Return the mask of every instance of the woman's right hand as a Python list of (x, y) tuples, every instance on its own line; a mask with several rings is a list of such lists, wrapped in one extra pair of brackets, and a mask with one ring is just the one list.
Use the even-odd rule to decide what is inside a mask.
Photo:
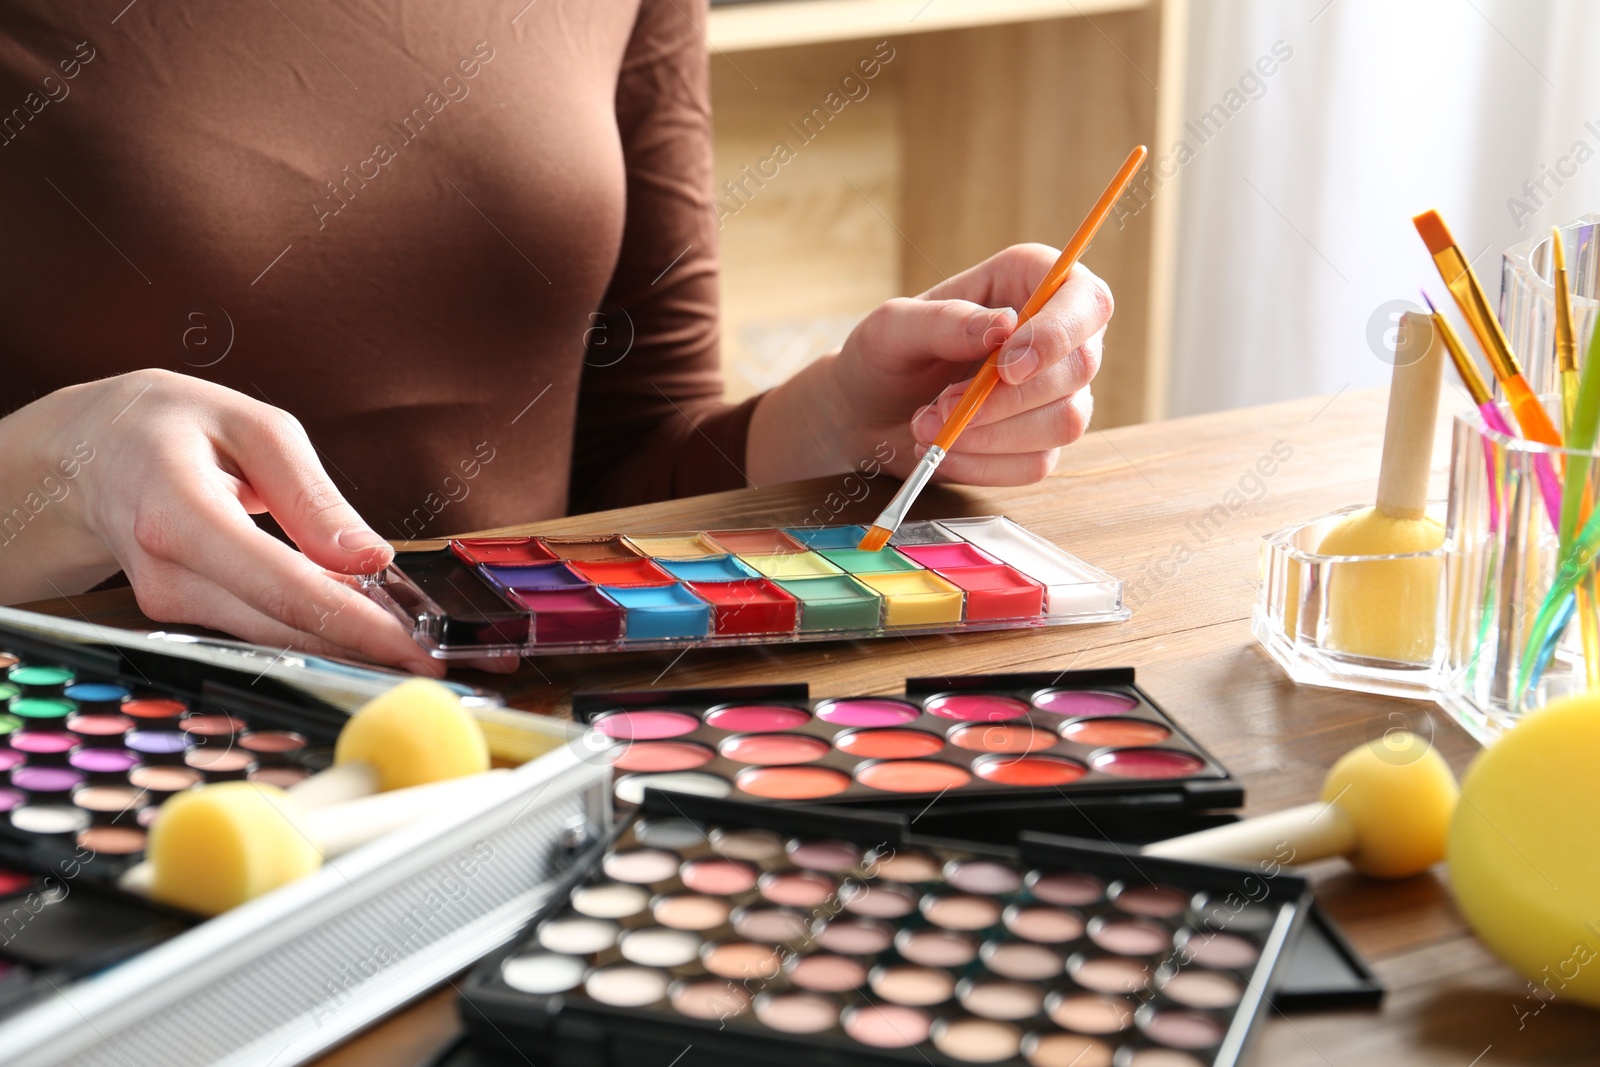
[[(0, 603), (14, 603), (81, 592), (121, 569), (129, 579), (142, 612), (154, 621), (195, 623), (267, 645), (368, 659), (436, 677), (444, 668), (415, 644), (398, 621), (357, 590), (355, 576), (377, 573), (392, 560), (393, 550), (359, 517), (330, 481), (297, 419), (278, 409), (204, 380), (160, 370), (143, 370), (56, 391), (0, 420)], [(297, 552), (257, 527), (250, 515), (270, 513), (301, 551)]]

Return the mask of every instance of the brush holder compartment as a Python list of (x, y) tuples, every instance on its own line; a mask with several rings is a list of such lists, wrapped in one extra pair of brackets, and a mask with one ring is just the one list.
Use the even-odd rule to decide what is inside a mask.
[[(1518, 356), (1531, 389), (1540, 396), (1560, 393), (1560, 375), (1554, 354), (1554, 300), (1552, 243), (1547, 229), (1532, 239), (1504, 251), (1502, 259), (1502, 279), (1499, 317), (1513, 352)], [(1581, 366), (1600, 308), (1600, 215), (1589, 214), (1560, 227), (1565, 254), (1578, 360)]]
[[(1477, 412), (1456, 417), (1451, 455), (1450, 498), (1445, 547), (1447, 615), (1438, 702), (1482, 743), (1489, 744), (1526, 713), (1560, 696), (1590, 688), (1581, 618), (1574, 617), (1564, 628), (1535, 684), (1524, 685), (1523, 663), (1542, 605), (1562, 565), (1559, 538), (1541, 482), (1541, 466), (1560, 476), (1586, 464), (1589, 495), (1600, 491), (1600, 450), (1583, 453), (1510, 438), (1487, 427)], [(1559, 405), (1554, 396), (1544, 396), (1546, 408), (1558, 419)], [(1599, 618), (1592, 626), (1595, 644), (1600, 644)], [(1593, 578), (1597, 569), (1591, 564), (1582, 577)], [(1600, 649), (1590, 652), (1600, 661)]]
[[(1277, 531), (1262, 540), (1260, 582), (1252, 622), (1253, 633), (1270, 657), (1298, 683), (1415, 699), (1430, 699), (1438, 676), (1442, 634), (1441, 601), (1443, 549), (1388, 555), (1337, 555), (1323, 553), (1320, 547), (1330, 532), (1365, 506), (1351, 506)], [(1443, 523), (1446, 507), (1443, 501), (1429, 504), (1428, 517)]]

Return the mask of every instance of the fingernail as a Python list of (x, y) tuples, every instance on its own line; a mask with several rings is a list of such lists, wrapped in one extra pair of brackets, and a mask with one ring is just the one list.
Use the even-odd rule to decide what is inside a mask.
[(1001, 376), (1007, 383), (1015, 385), (1023, 383), (1032, 377), (1038, 369), (1040, 361), (1038, 356), (1031, 346), (1026, 346), (1016, 350), (1002, 353), (998, 362)]
[(363, 553), (378, 549), (388, 549), (388, 544), (374, 532), (364, 527), (353, 527), (340, 531), (336, 536), (336, 541), (343, 550), (354, 553)]
[(993, 349), (1003, 343), (1016, 329), (1017, 312), (1009, 308), (1003, 308), (986, 315), (975, 316), (969, 325), (969, 330), (975, 335), (981, 335), (984, 347)]
[(921, 441), (931, 442), (937, 435), (942, 425), (942, 420), (936, 409), (930, 406), (919, 412), (912, 422), (912, 430), (914, 437)]

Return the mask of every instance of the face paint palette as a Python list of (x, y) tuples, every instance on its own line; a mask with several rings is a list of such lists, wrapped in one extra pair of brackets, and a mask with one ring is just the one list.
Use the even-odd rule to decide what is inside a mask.
[(1002, 516), (907, 523), (880, 552), (860, 552), (861, 526), (733, 529), (581, 538), (542, 536), (454, 539), (427, 550), (401, 552), (385, 572), (366, 581), (366, 593), (409, 626), (415, 639), (438, 658), (755, 644), (1034, 627), (1127, 619), (1120, 582)]
[[(573, 715), (614, 741), (614, 795), (622, 804), (637, 804), (649, 788), (760, 802), (846, 804), (955, 818), (978, 812), (1049, 812), (1136, 801), (1149, 814), (1237, 807), (1244, 799), (1241, 784), (1135, 685), (1131, 668), (1087, 671), (908, 679), (903, 694), (813, 698), (804, 684), (574, 695)], [(1007, 834), (1019, 828), (1008, 813)]]
[(1236, 1064), (1310, 905), (1306, 883), (1296, 876), (1150, 859), (1105, 844), (1028, 834), (1011, 850), (909, 836), (904, 817), (785, 809), (651, 791), (630, 825), (559, 892), (512, 947), (490, 958), (464, 983), (462, 1019), (477, 1044), (563, 1067), (668, 1063), (691, 1047), (698, 1063), (813, 1067), (817, 1063), (1071, 1067), (1225, 1067)]

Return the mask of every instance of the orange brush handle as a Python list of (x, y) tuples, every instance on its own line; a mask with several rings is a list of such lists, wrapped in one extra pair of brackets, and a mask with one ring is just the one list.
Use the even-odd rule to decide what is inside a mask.
[[(1147, 148), (1141, 144), (1132, 150), (1056, 261), (1038, 285), (1018, 315), (1018, 329), (1040, 311), (1061, 287), (1143, 162), (1148, 154)], [(999, 382), (998, 363), (1001, 348), (996, 348), (987, 359), (935, 440), (935, 446), (948, 451)]]
[(1501, 384), (1505, 391), (1514, 415), (1526, 438), (1539, 443), (1558, 448), (1562, 446), (1562, 438), (1549, 417), (1544, 407), (1533, 393), (1522, 375), (1518, 374), (1503, 379)]

